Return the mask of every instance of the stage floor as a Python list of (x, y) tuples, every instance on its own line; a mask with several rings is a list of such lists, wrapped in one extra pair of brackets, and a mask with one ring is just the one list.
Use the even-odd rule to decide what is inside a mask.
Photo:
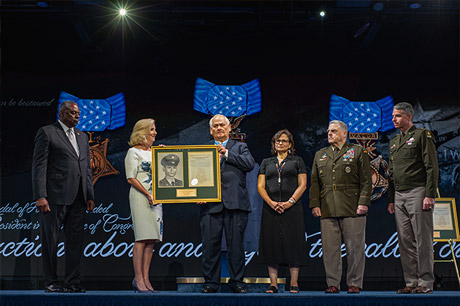
[(130, 291), (89, 291), (83, 294), (65, 293), (45, 293), (41, 291), (4, 290), (0, 292), (1, 305), (119, 305), (456, 305), (460, 305), (460, 291), (437, 291), (432, 294), (408, 294), (404, 295), (393, 292), (377, 291), (364, 291), (359, 294), (348, 294), (344, 292), (337, 294), (327, 294), (316, 291), (303, 291), (298, 294), (282, 293), (273, 294), (259, 293), (236, 294), (228, 293), (205, 294), (199, 293), (181, 293), (174, 291), (166, 291), (150, 294), (137, 294)]

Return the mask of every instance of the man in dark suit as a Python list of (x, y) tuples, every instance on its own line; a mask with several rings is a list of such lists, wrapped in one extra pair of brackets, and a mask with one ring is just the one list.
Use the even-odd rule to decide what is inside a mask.
[(204, 282), (202, 293), (216, 293), (220, 284), (222, 231), (224, 228), (226, 237), (230, 278), (229, 285), (235, 293), (246, 293), (244, 280), (245, 254), (243, 240), (248, 218), (251, 207), (246, 186), (246, 174), (254, 168), (255, 162), (246, 144), (229, 139), (231, 128), (229, 120), (225, 116), (217, 115), (210, 120), (210, 133), (215, 140), (211, 143), (217, 145), (220, 156), (222, 198), (222, 202), (214, 203), (201, 203), (200, 222), (203, 250), (202, 259)]
[(165, 156), (164, 156), (161, 161), (161, 165), (163, 166), (163, 170), (165, 174), (165, 177), (159, 181), (159, 186), (183, 186), (183, 182), (175, 177), (177, 173), (177, 167), (180, 161), (180, 159), (177, 155), (173, 154), (169, 154)]
[[(83, 227), (85, 215), (85, 210), (92, 211), (95, 207), (88, 139), (86, 134), (74, 127), (78, 124), (80, 112), (77, 103), (67, 101), (62, 103), (59, 109), (59, 119), (56, 123), (40, 128), (36, 134), (32, 170), (33, 194), (39, 213), (40, 226), (42, 242), (42, 253), (43, 271), (45, 279), (45, 292), (86, 292), (80, 284), (80, 265), (83, 241)], [(59, 232), (62, 225), (64, 225), (66, 256), (65, 263), (65, 287), (59, 284), (57, 274), (57, 249)]]

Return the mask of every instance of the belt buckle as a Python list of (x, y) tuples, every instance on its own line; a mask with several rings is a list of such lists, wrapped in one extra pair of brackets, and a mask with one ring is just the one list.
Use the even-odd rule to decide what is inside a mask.
[(336, 185), (337, 184), (333, 184), (333, 190), (336, 191), (337, 190)]

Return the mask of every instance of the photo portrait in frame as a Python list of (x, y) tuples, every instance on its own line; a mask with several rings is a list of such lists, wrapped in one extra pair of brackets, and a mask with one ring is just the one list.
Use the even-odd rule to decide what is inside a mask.
[(159, 153), (158, 156), (157, 165), (158, 169), (162, 169), (159, 173), (163, 172), (163, 176), (158, 182), (158, 188), (180, 187), (184, 186), (183, 169), (183, 156), (182, 152), (177, 152), (173, 153)]

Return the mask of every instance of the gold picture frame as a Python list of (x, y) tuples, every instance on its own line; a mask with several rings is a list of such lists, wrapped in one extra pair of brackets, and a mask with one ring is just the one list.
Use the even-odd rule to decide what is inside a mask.
[(186, 145), (182, 146), (152, 146), (152, 195), (155, 203), (185, 203), (208, 202), (221, 202), (220, 158), (216, 145)]
[(457, 212), (456, 207), (455, 198), (436, 198), (434, 207), (433, 216), (433, 237), (434, 241), (444, 242), (448, 242), (450, 240), (456, 241), (460, 241), (459, 229), (458, 225)]

